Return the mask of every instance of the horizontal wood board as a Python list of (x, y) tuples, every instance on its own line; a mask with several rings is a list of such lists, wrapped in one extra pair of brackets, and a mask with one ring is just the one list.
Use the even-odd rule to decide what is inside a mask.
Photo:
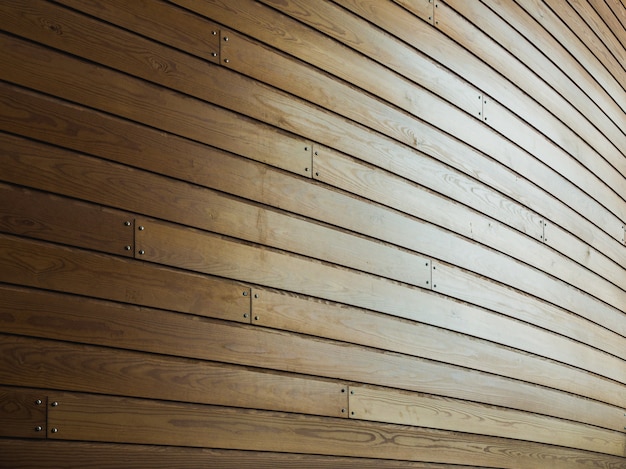
[(238, 0), (234, 1), (6, 0), (0, 6), (0, 435), (0, 467), (203, 467), (612, 468), (626, 468), (626, 10), (623, 2), (530, 0)]

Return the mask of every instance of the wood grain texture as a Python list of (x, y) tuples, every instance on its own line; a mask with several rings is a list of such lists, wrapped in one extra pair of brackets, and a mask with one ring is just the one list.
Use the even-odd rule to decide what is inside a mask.
[(14, 389), (3, 386), (0, 390), (0, 437), (41, 439), (46, 438), (47, 430), (47, 414), (48, 402), (46, 393), (33, 391)]
[(133, 223), (134, 215), (50, 194), (0, 183), (0, 231), (11, 234), (45, 240), (129, 257), (133, 255), (134, 235)]
[(6, 469), (28, 469), (35, 467), (50, 469), (62, 466), (68, 469), (116, 469), (122, 466), (131, 469), (170, 469), (174, 467), (182, 469), (199, 469), (209, 467), (217, 467), (227, 469), (290, 469), (294, 467), (309, 469), (351, 469), (357, 464), (360, 468), (369, 469), (485, 469), (478, 466), (439, 464), (424, 462), (401, 461), (306, 454), (273, 453), (266, 451), (247, 451), (150, 445), (73, 442), (48, 440), (44, 441), (29, 441), (14, 439), (0, 439), (0, 450), (3, 456), (3, 464)]
[[(347, 417), (347, 387), (345, 383), (311, 379), (216, 363), (119, 349), (7, 335), (0, 335), (0, 382), (6, 385), (37, 388), (47, 388), (194, 403), (251, 408), (337, 417)], [(85, 319), (78, 325), (79, 317), (89, 318), (89, 314), (80, 315), (77, 311), (72, 322), (68, 314), (65, 320), (51, 313), (46, 317), (41, 316), (42, 321), (58, 321), (75, 334), (69, 333), (52, 337), (80, 341), (81, 332), (87, 342), (95, 342), (88, 338), (90, 325), (96, 327), (98, 323)], [(125, 332), (122, 328), (115, 329), (113, 316), (108, 328), (112, 337)], [(24, 436), (33, 436), (35, 426), (29, 423), (28, 432)], [(29, 393), (26, 405), (36, 402)], [(16, 421), (2, 428), (16, 427)], [(10, 436), (15, 436), (16, 429), (12, 429)], [(67, 309), (73, 307), (69, 300)], [(98, 324), (104, 328), (104, 320)], [(41, 418), (45, 421), (45, 412)]]
[(579, 448), (591, 451), (622, 456), (626, 448), (622, 432), (605, 430), (561, 420), (467, 402), (430, 397), (387, 390), (351, 386), (349, 392), (350, 418), (409, 425), (520, 439), (573, 448)]
[[(488, 373), (411, 356), (385, 352), (371, 348), (256, 327), (246, 327), (184, 315), (176, 315), (163, 311), (84, 299), (24, 291), (12, 287), (4, 289), (3, 295), (7, 300), (0, 317), (2, 330), (7, 333), (105, 346), (255, 367), (282, 372), (299, 373), (341, 380), (387, 386), (391, 383), (397, 388), (482, 402), (601, 425), (615, 425), (616, 410), (588, 399)], [(622, 399), (618, 391), (607, 394), (607, 400)]]
[[(520, 11), (511, 22), (519, 27), (518, 31), (514, 30), (494, 13), (504, 14), (507, 21), (515, 5), (511, 2), (507, 5), (500, 6), (499, 2), (491, 2), (487, 4), (464, 5), (459, 2), (451, 1), (450, 5), (484, 31), (488, 31), (492, 41), (486, 38), (481, 46), (485, 57), (496, 57), (486, 52), (489, 47), (502, 47), (509, 53), (501, 56), (496, 67), (506, 73), (508, 78), (523, 86), (530, 86), (525, 83), (538, 82), (533, 88), (532, 96), (536, 101), (543, 102), (551, 113), (562, 119), (572, 130), (555, 120), (547, 118), (539, 119), (540, 113), (530, 117), (524, 114), (524, 119), (582, 163), (587, 162), (587, 168), (607, 180), (618, 175), (624, 176), (626, 169), (619, 155), (622, 151), (619, 147), (620, 138), (614, 136), (612, 143), (588, 122), (595, 118), (599, 110), (595, 105), (592, 111), (589, 106), (577, 111), (575, 106), (581, 107), (581, 102), (590, 100), (586, 95), (580, 96), (576, 83), (568, 75), (573, 75), (577, 69), (577, 64), (571, 62), (571, 57), (565, 54), (563, 48), (550, 37), (546, 31), (538, 31), (529, 24), (529, 17)], [(555, 54), (531, 53), (533, 49), (531, 41), (543, 45), (551, 45), (550, 50)], [(518, 67), (517, 62), (528, 67), (528, 71), (520, 70), (528, 79), (523, 81), (520, 75), (505, 71), (509, 68)], [(554, 63), (568, 63), (567, 74)], [(550, 86), (561, 92), (564, 96), (569, 97), (569, 102), (551, 90)], [(518, 112), (518, 103), (503, 103)], [(601, 129), (606, 133), (610, 132), (605, 123)], [(607, 162), (601, 159), (600, 155), (615, 167), (607, 166)], [(537, 80), (536, 75), (545, 79), (545, 85), (541, 80)], [(524, 37), (524, 33), (534, 35), (529, 38)], [(602, 123), (607, 121), (606, 116), (602, 116)], [(567, 117), (566, 109), (571, 111)]]
[(0, 257), (3, 267), (0, 271), (0, 281), (10, 283), (124, 302), (139, 305), (163, 308), (211, 317), (218, 317), (235, 321), (250, 322), (244, 315), (250, 311), (249, 288), (239, 284), (192, 273), (148, 266), (141, 262), (27, 240), (0, 234)]
[[(35, 0), (0, 4), (0, 437), (0, 467), (346, 467), (623, 469), (625, 460), (624, 419), (626, 379), (626, 251), (624, 247), (626, 153), (624, 72), (626, 11), (623, 0), (434, 1), (428, 0), (206, 0)], [(34, 431), (30, 406), (35, 394), (56, 401), (41, 432)]]
[[(331, 427), (319, 418), (255, 411), (236, 411), (227, 408), (173, 404), (141, 400), (63, 393), (51, 393), (50, 397), (60, 404), (50, 411), (50, 424), (59, 429), (51, 438), (80, 439), (87, 437), (91, 440), (109, 442), (130, 441), (141, 444), (167, 442), (188, 446), (214, 446), (223, 448), (276, 451), (301, 453), (305, 451), (320, 454), (333, 454), (341, 456), (378, 456), (384, 449), (388, 459), (417, 460), (458, 464), (469, 458), (480, 464), (511, 468), (516, 467), (528, 467), (544, 459), (550, 459), (553, 467), (584, 467), (604, 460), (592, 453), (489, 437), (450, 433), (426, 429), (410, 429), (401, 426), (364, 424), (347, 419), (337, 419)], [(504, 448), (513, 443), (515, 457)], [(605, 463), (618, 463), (618, 458), (608, 457)], [(441, 444), (448, 447), (445, 452), (440, 451)]]
[[(584, 87), (586, 93), (604, 114), (619, 128), (623, 118), (624, 109), (615, 101), (612, 93), (605, 89), (589, 75), (589, 70), (595, 71), (593, 67), (588, 68), (590, 63), (597, 63), (591, 52), (580, 47), (582, 42), (569, 27), (565, 27), (563, 19), (543, 1), (532, 0), (524, 2), (515, 2), (520, 7), (542, 27), (533, 26), (533, 29), (551, 31), (559, 46), (555, 50), (565, 49), (565, 53), (569, 54), (570, 48), (578, 47), (580, 51), (576, 56), (578, 65), (565, 56), (559, 61), (568, 64), (568, 71), (571, 76)], [(609, 76), (607, 71), (600, 68), (596, 70), (602, 75), (602, 79), (607, 80), (615, 86), (614, 78)], [(498, 7), (508, 7), (505, 2), (501, 2)], [(559, 82), (555, 82), (555, 86), (561, 86)], [(576, 99), (570, 98), (571, 103)], [(563, 8), (567, 8), (564, 3)], [(621, 137), (618, 142), (625, 137)], [(624, 148), (620, 144), (619, 148)]]
[[(428, 321), (440, 327), (401, 320), (357, 309), (254, 288), (252, 303), (253, 323), (393, 351), (404, 354), (433, 359), (551, 387), (600, 400), (615, 402), (611, 396), (620, 392), (624, 378), (624, 360), (552, 334), (474, 308), (464, 308), (459, 305), (447, 310), (443, 304), (423, 312), (420, 319), (425, 320), (427, 315), (436, 316)], [(611, 429), (622, 430), (621, 420), (615, 420), (619, 413), (615, 408), (607, 408), (607, 412), (601, 411), (599, 406), (594, 424), (600, 426), (612, 421)], [(606, 380), (590, 376), (588, 372), (606, 376), (622, 384), (615, 385)], [(571, 365), (564, 366), (527, 353), (537, 354)], [(496, 344), (503, 344), (518, 350), (501, 347)], [(554, 376), (560, 376), (559, 383), (554, 383)], [(586, 368), (586, 372), (572, 367)]]

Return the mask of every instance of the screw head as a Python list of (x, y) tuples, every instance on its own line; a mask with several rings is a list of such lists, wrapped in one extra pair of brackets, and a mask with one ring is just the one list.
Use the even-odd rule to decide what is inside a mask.
[(125, 248), (126, 251), (129, 251), (133, 248), (129, 245), (126, 245)]
[(138, 227), (139, 231), (142, 231), (146, 228), (144, 226), (140, 226)]
[(35, 429), (36, 432), (39, 432), (43, 430), (43, 427), (41, 426), (36, 426)]
[(145, 253), (145, 251), (143, 250), (139, 250), (139, 254), (142, 255), (146, 254)]
[(131, 224), (131, 222), (129, 221), (125, 221), (124, 224), (126, 226), (130, 226)]
[(56, 401), (53, 401), (51, 404), (52, 407), (55, 407), (59, 405), (60, 404)]
[(36, 405), (41, 405), (43, 401), (41, 399), (37, 399), (35, 402)]
[(58, 431), (58, 429), (56, 428), (52, 428), (51, 431), (53, 433), (57, 433)]

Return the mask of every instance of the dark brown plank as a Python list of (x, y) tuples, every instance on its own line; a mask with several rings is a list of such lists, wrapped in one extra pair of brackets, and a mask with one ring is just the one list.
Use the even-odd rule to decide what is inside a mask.
[[(44, 392), (40, 392), (25, 390), (15, 390), (8, 388), (0, 388), (0, 437), (31, 438), (46, 438), (47, 430), (47, 394)], [(2, 457), (0, 454), (0, 465), (2, 465)]]
[[(108, 348), (0, 334), (0, 383), (23, 387), (46, 388), (185, 402), (282, 411), (334, 417), (347, 417), (347, 387), (345, 383), (281, 374), (210, 362)], [(110, 320), (107, 327), (111, 335), (125, 333)], [(82, 331), (88, 336), (89, 313), (85, 312)], [(184, 355), (185, 336), (179, 338), (179, 347)], [(68, 320), (65, 324), (69, 331), (74, 326)], [(78, 316), (73, 319), (75, 324), (80, 321)], [(54, 317), (50, 313), (48, 321)]]
[[(134, 304), (168, 309), (206, 316), (217, 317), (234, 321), (249, 322), (248, 316), (250, 309), (249, 288), (235, 283), (196, 274), (163, 268), (137, 261), (79, 250), (56, 246), (36, 241), (29, 241), (6, 235), (0, 235), (0, 281), (10, 283), (72, 293)], [(3, 298), (4, 307), (8, 298)]]
[[(156, 0), (141, 0), (130, 2), (123, 0), (91, 1), (79, 0), (61, 0), (56, 3), (61, 3), (94, 16), (101, 20), (120, 25), (129, 30), (159, 40), (159, 41), (213, 62), (219, 62), (220, 41), (219, 25), (199, 17), (184, 9), (174, 7), (166, 2)], [(42, 14), (40, 4), (31, 3), (28, 7)], [(26, 7), (20, 3), (21, 9)]]
[(296, 467), (306, 469), (351, 469), (357, 466), (363, 469), (485, 469), (478, 466), (443, 465), (431, 463), (374, 459), (337, 457), (321, 455), (280, 453), (181, 447), (145, 445), (133, 445), (60, 441), (27, 441), (15, 439), (0, 439), (0, 451), (5, 469), (31, 469), (35, 467), (43, 469), (57, 469), (61, 467), (68, 469), (118, 469), (122, 467), (130, 469), (204, 469), (211, 467), (226, 469), (292, 469)]
[(131, 214), (50, 194), (0, 183), (0, 231), (11, 234), (67, 244), (73, 246), (91, 249), (129, 257), (133, 256), (134, 246), (134, 216)]

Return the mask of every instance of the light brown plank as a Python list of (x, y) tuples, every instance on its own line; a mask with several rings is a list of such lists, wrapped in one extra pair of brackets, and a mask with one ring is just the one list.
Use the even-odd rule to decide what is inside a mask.
[(47, 430), (47, 393), (41, 392), (8, 388), (3, 386), (0, 390), (0, 437), (23, 438), (39, 439), (46, 438)]
[[(515, 17), (527, 21), (527, 15), (534, 19), (530, 28), (533, 32), (533, 39), (541, 49), (551, 51), (551, 55), (561, 63), (568, 63), (568, 74), (583, 87), (586, 95), (591, 97), (592, 106), (583, 108), (588, 115), (600, 115), (604, 113), (612, 123), (606, 123), (606, 118), (596, 123), (600, 129), (609, 129), (614, 125), (620, 130), (620, 123), (624, 112), (623, 107), (613, 100), (613, 95), (606, 90), (590, 76), (586, 66), (589, 61), (594, 61), (592, 54), (588, 51), (578, 56), (576, 62), (571, 61), (567, 48), (572, 47), (576, 44), (581, 45), (580, 40), (572, 30), (565, 26), (560, 17), (542, 0), (527, 0), (523, 2), (502, 2), (498, 5), (498, 13), (506, 12), (505, 17), (512, 24), (516, 24)], [(577, 89), (571, 86), (568, 92), (562, 88), (568, 81), (551, 83), (573, 103), (577, 103), (581, 99), (581, 95)], [(623, 128), (621, 134), (612, 132), (609, 133), (611, 141), (623, 142), (624, 137)], [(615, 83), (613, 78), (608, 76), (608, 72), (599, 70), (604, 79)], [(544, 41), (548, 34), (541, 32), (542, 28), (549, 33), (552, 37), (547, 45)], [(623, 144), (619, 143), (617, 149), (624, 148)], [(522, 13), (520, 8), (527, 13)], [(542, 27), (537, 27), (537, 23)]]
[(349, 402), (350, 418), (423, 427), (510, 438), (580, 449), (619, 456), (623, 456), (626, 450), (623, 432), (604, 430), (591, 426), (527, 413), (462, 401), (413, 394), (390, 390), (355, 386), (350, 386)]
[[(603, 419), (608, 416), (606, 422), (613, 422), (610, 408), (586, 398), (467, 368), (449, 365), (439, 362), (333, 341), (257, 327), (237, 325), (158, 310), (84, 299), (71, 296), (59, 296), (4, 287), (0, 329), (6, 333), (61, 340), (255, 367), (270, 370), (311, 375), (346, 381), (387, 386), (391, 383), (397, 388), (481, 402), (578, 421), (604, 425)], [(620, 400), (615, 404), (623, 407), (622, 392), (608, 393), (607, 400)], [(185, 337), (185, 347), (181, 347), (181, 337)]]
[(306, 469), (353, 469), (356, 463), (362, 469), (486, 469), (478, 466), (440, 464), (406, 461), (341, 457), (336, 457), (323, 455), (278, 453), (265, 451), (248, 451), (130, 444), (94, 443), (69, 441), (0, 439), (0, 452), (3, 456), (3, 464), (6, 469), (30, 469), (34, 467), (45, 469), (56, 469), (60, 466), (66, 469), (83, 469), (96, 466), (100, 469), (118, 469), (122, 467), (130, 469), (170, 469), (174, 467), (181, 469), (203, 469), (209, 467), (218, 467), (224, 469), (291, 469), (295, 467)]
[[(580, 316), (567, 311), (495, 282), (487, 281), (482, 277), (446, 264), (438, 263), (434, 278), (436, 291), (485, 308), (506, 316), (538, 326), (607, 352), (624, 360), (626, 359), (624, 337), (589, 321)], [(466, 327), (465, 331), (470, 332)]]
[[(556, 196), (562, 201), (571, 201), (573, 191), (586, 199), (577, 187), (562, 179), (557, 173), (546, 169), (544, 165), (530, 158), (528, 154), (515, 147), (507, 147), (505, 143), (499, 141), (497, 136), (486, 131), (484, 127), (478, 126), (472, 120), (468, 120), (463, 126), (456, 126), (451, 133), (481, 149), (488, 154), (497, 159), (503, 164), (523, 174), (541, 186), (557, 192)], [(613, 238), (608, 247), (603, 246), (602, 250), (609, 249), (616, 252), (621, 259), (624, 255), (623, 251), (616, 248), (614, 241), (622, 235), (618, 233), (618, 222), (606, 224), (600, 220), (602, 213), (610, 217), (606, 210), (598, 205), (594, 211), (583, 213), (588, 217), (598, 217), (598, 226), (605, 226)], [(451, 122), (458, 122), (461, 116), (451, 117), (454, 113), (443, 106), (433, 102), (427, 108), (436, 107), (440, 112), (427, 115), (426, 119), (443, 129)], [(306, 5), (301, 2), (292, 2), (286, 5), (274, 5), (304, 21), (311, 22), (311, 16), (316, 18), (318, 7), (315, 12), (310, 12), (310, 3)], [(398, 25), (397, 17), (390, 14), (386, 7), (378, 9), (373, 17), (367, 6), (354, 5), (353, 2), (345, 2), (354, 10), (374, 21), (380, 21), (380, 15), (385, 14), (391, 24)], [(441, 139), (440, 135), (433, 136), (427, 129), (422, 129), (422, 133), (428, 136), (418, 143), (418, 148), (424, 148), (426, 152), (431, 153), (434, 143), (429, 139)], [(355, 47), (361, 48), (372, 39), (363, 38), (359, 41), (352, 41), (351, 35), (348, 39), (340, 37), (339, 39), (349, 43)], [(334, 143), (335, 147), (345, 152), (361, 156), (363, 154), (372, 155), (373, 143), (368, 150), (358, 151), (340, 148)], [(337, 15), (333, 16), (328, 14), (325, 21), (312, 22), (317, 27), (322, 24), (337, 21)], [(337, 35), (337, 31), (344, 31), (343, 23), (341, 27), (334, 28), (328, 27), (328, 34)], [(542, 212), (546, 211), (545, 194), (538, 206)], [(563, 215), (555, 211), (549, 218), (560, 219)], [(429, 44), (434, 41), (431, 33), (424, 41)], [(517, 196), (517, 200), (527, 198), (528, 194), (524, 193)], [(421, 102), (430, 99), (427, 95), (420, 95)], [(580, 229), (578, 225), (571, 225), (574, 232), (578, 232)], [(586, 237), (590, 243), (598, 242), (592, 237)], [(493, 163), (485, 172), (494, 172)], [(402, 102), (402, 98), (390, 100), (395, 103)], [(371, 50), (377, 50), (377, 45), (373, 44)], [(415, 32), (412, 21), (410, 32)], [(516, 180), (512, 187), (518, 186), (519, 182)], [(369, 74), (364, 76), (379, 76), (376, 74)], [(316, 139), (323, 142), (323, 136)], [(432, 119), (442, 119), (439, 123)], [(367, 89), (371, 89), (368, 85), (363, 85)], [(537, 182), (536, 178), (545, 179)], [(561, 184), (554, 184), (558, 179)], [(466, 148), (462, 154), (466, 156)], [(376, 52), (369, 51), (373, 56)], [(387, 79), (380, 82), (388, 83)], [(423, 40), (419, 45), (424, 46)], [(504, 144), (506, 151), (502, 151)], [(472, 171), (476, 171), (474, 164)], [(615, 194), (609, 193), (611, 198)], [(388, 90), (396, 87), (387, 87)], [(594, 203), (592, 200), (585, 203)]]
[[(49, 435), (53, 439), (90, 440), (109, 442), (129, 442), (143, 444), (175, 444), (188, 446), (277, 451), (295, 453), (307, 452), (343, 456), (377, 457), (383, 452), (390, 459), (431, 461), (441, 463), (461, 463), (471, 457), (475, 463), (510, 468), (537, 462), (538, 454), (551, 460), (553, 467), (582, 467), (603, 461), (617, 463), (623, 458), (611, 458), (581, 451), (482, 436), (451, 433), (381, 424), (372, 424), (345, 419), (326, 420), (319, 418), (255, 411), (239, 411), (217, 407), (185, 405), (130, 399), (113, 398), (102, 396), (54, 393), (49, 398), (58, 401), (59, 405), (50, 410), (49, 424), (59, 431)], [(515, 456), (503, 449), (512, 447)]]
[(0, 231), (11, 234), (50, 241), (131, 257), (134, 250), (134, 215), (50, 194), (0, 183)]
[[(609, 269), (608, 281), (595, 275), (577, 264), (559, 255), (538, 242), (544, 239), (546, 222), (539, 219), (537, 215), (518, 208), (514, 202), (503, 200), (488, 211), (511, 212), (511, 218), (518, 218), (517, 228), (532, 237), (525, 236), (493, 220), (439, 196), (422, 190), (406, 181), (359, 163), (327, 148), (320, 148), (316, 144), (314, 152), (314, 177), (370, 200), (381, 203), (456, 232), (551, 274), (583, 290), (604, 298), (624, 295), (623, 291), (626, 287), (626, 270), (608, 259), (603, 261), (596, 256), (591, 257), (589, 247), (584, 248), (584, 254), (573, 257), (575, 261), (591, 260), (595, 271), (605, 272)], [(560, 229), (561, 239), (552, 241), (551, 246), (576, 244), (575, 239)], [(457, 182), (469, 192), (482, 192), (480, 186), (474, 186), (471, 179)], [(491, 203), (497, 198), (485, 193), (484, 198)], [(572, 248), (560, 248), (571, 252)], [(452, 179), (454, 174), (445, 178)]]
[[(516, 168), (532, 180), (530, 173), (535, 166), (538, 176), (534, 180), (546, 190), (567, 203), (574, 194), (583, 199), (589, 194), (594, 198), (585, 203), (595, 205), (594, 211), (585, 210), (581, 213), (589, 219), (593, 220), (601, 226), (607, 226), (606, 231), (614, 237), (614, 232), (611, 227), (616, 221), (610, 222), (612, 216), (618, 220), (626, 216), (626, 203), (599, 180), (588, 177), (574, 166), (568, 164), (568, 157), (563, 155), (557, 159), (559, 152), (542, 138), (529, 139), (528, 135), (519, 135), (520, 131), (514, 124), (507, 124), (506, 118), (516, 120), (502, 107), (498, 107), (495, 99), (486, 112), (489, 117), (488, 124), (510, 138), (527, 151), (541, 159), (545, 166), (531, 160), (507, 163), (511, 168)], [(532, 83), (533, 92), (548, 85), (537, 79), (533, 72), (507, 52), (503, 51), (494, 41), (488, 38), (450, 7), (443, 3), (438, 10), (439, 25), (445, 32), (461, 42), (485, 61), (491, 62), (494, 67), (513, 77), (520, 83)], [(588, 167), (597, 167), (606, 169), (598, 178), (607, 178), (612, 182), (621, 180), (626, 172), (622, 159), (617, 161), (622, 169), (622, 174), (617, 173), (601, 159), (590, 158), (586, 163)], [(491, 155), (497, 155), (496, 142), (492, 139), (486, 145), (478, 146)], [(584, 157), (585, 152), (581, 150), (573, 152)], [(600, 222), (600, 216), (608, 218)], [(472, 32), (467, 36), (464, 31)], [(598, 209), (603, 214), (595, 213)], [(468, 40), (463, 37), (473, 38)]]
[[(39, 388), (48, 388), (174, 401), (282, 411), (336, 417), (347, 417), (347, 388), (344, 383), (318, 380), (203, 361), (56, 341), (5, 335), (0, 335), (0, 382), (6, 385)], [(63, 321), (68, 331), (63, 337), (81, 341), (80, 334), (89, 335), (87, 325), (97, 326), (96, 322), (90, 321), (89, 309), (97, 306), (96, 301), (86, 302), (83, 311), (74, 311), (74, 320)], [(125, 333), (124, 328), (117, 328), (110, 320), (107, 326), (112, 335)], [(179, 347), (184, 355), (185, 339), (183, 335), (179, 340)], [(73, 305), (71, 299), (66, 305), (69, 311)], [(51, 300), (57, 300), (58, 296), (46, 295)], [(84, 327), (77, 326), (80, 321)]]
[[(626, 369), (625, 361), (540, 329), (476, 308), (465, 307), (460, 304), (446, 308), (443, 301), (439, 308), (432, 304), (424, 307), (420, 315), (439, 327), (406, 321), (345, 306), (253, 288), (252, 310), (253, 324), (317, 336), (444, 362), (546, 386), (600, 400), (605, 400), (620, 392), (623, 385), (593, 375), (604, 375), (623, 382)], [(595, 409), (588, 414), (578, 414), (575, 418), (587, 423), (620, 431), (623, 427), (623, 419), (618, 408), (603, 404), (588, 402)], [(538, 354), (573, 365), (565, 366), (537, 356)], [(518, 348), (513, 350), (495, 345), (499, 343)]]
[[(531, 90), (530, 97), (547, 108), (547, 112), (535, 105), (532, 114), (524, 110), (530, 105), (512, 101), (500, 101), (507, 107), (574, 157), (603, 180), (626, 175), (626, 168), (621, 157), (620, 142), (625, 138), (621, 134), (613, 135), (610, 131), (615, 125), (596, 107), (588, 96), (581, 94), (576, 82), (579, 66), (550, 35), (521, 11), (509, 18), (516, 6), (513, 2), (501, 2), (482, 5), (478, 2), (469, 5), (453, 0), (449, 5), (492, 38), (483, 37), (474, 44), (467, 43), (467, 47), (479, 51), (483, 59), (504, 73), (506, 77), (524, 89)], [(463, 25), (459, 18), (451, 16), (444, 7), (441, 11), (444, 18), (454, 24), (442, 23), (442, 27), (454, 37), (458, 37), (458, 32), (451, 32)], [(512, 24), (517, 26), (517, 31), (495, 14), (509, 9), (503, 16)], [(547, 54), (538, 51), (533, 45), (533, 41), (541, 51), (551, 51)], [(490, 117), (488, 121), (491, 125), (499, 124)], [(550, 87), (560, 91), (563, 97), (556, 93)], [(557, 116), (560, 120), (554, 119), (552, 115)]]
[[(138, 219), (136, 238), (137, 258), (143, 260), (261, 285), (287, 290), (378, 310), (397, 311), (408, 311), (421, 294), (418, 289), (388, 281), (382, 278), (332, 266), (300, 257), (291, 256), (281, 252), (248, 245), (214, 235), (209, 233), (146, 219)], [(414, 263), (414, 268), (423, 287), (430, 278), (430, 263), (426, 258)]]
[[(5, 174), (0, 178), (93, 201), (144, 213), (274, 247), (415, 285), (428, 287), (426, 282), (430, 275), (426, 257), (305, 220), (228, 197), (196, 186), (80, 155), (73, 155), (67, 152), (0, 134), (0, 141), (6, 142), (6, 152), (17, 152), (22, 164), (14, 165), (7, 161)], [(264, 192), (264, 180), (250, 180), (246, 184), (258, 186), (257, 192)], [(55, 177), (45, 178), (40, 174), (54, 172)], [(230, 160), (235, 165), (230, 171), (237, 171), (237, 160)], [(63, 171), (59, 171), (60, 164), (64, 166)], [(35, 163), (32, 156), (40, 161)]]
[[(616, 103), (626, 112), (626, 98), (624, 91), (626, 84), (623, 65), (624, 55), (620, 53), (622, 48), (615, 44), (604, 44), (610, 37), (611, 33), (601, 21), (593, 23), (597, 16), (589, 4), (582, 4), (578, 1), (574, 0), (565, 4), (556, 3), (550, 0), (544, 0), (545, 4), (555, 12), (564, 24), (563, 30), (569, 29), (579, 39), (575, 43), (564, 43), (570, 54), (586, 68), (590, 76), (603, 87)], [(557, 31), (555, 36), (562, 35), (563, 31)]]
[(46, 243), (21, 239), (7, 235), (0, 235), (0, 281), (9, 283), (107, 299), (145, 306), (150, 306), (234, 321), (249, 322), (248, 316), (250, 309), (249, 288), (239, 284), (196, 274), (169, 269), (122, 258), (93, 253), (81, 250), (55, 246)]

